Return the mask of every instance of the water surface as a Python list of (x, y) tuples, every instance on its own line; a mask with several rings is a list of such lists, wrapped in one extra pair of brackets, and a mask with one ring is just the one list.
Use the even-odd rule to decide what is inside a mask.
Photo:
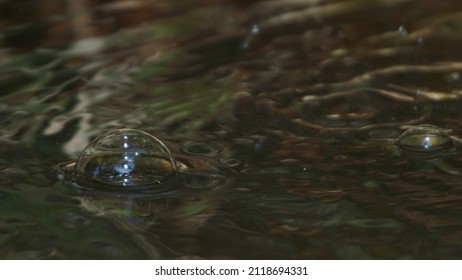
[[(116, 1), (10, 1), (0, 3), (0, 136), (0, 211), (0, 259), (175, 259), (179, 258), (234, 259), (460, 259), (462, 246), (462, 164), (457, 153), (436, 165), (437, 159), (413, 158), (398, 152), (393, 143), (407, 128), (426, 123), (446, 129), (450, 135), (462, 137), (462, 52), (462, 5), (459, 1), (363, 0), (215, 1), (120, 0)], [(210, 190), (176, 192), (156, 198), (135, 198), (76, 192), (74, 187), (58, 179), (56, 167), (59, 163), (75, 159), (89, 141), (107, 130), (116, 128), (131, 128), (146, 131), (161, 139), (177, 158), (209, 162), (225, 172), (226, 179)]]

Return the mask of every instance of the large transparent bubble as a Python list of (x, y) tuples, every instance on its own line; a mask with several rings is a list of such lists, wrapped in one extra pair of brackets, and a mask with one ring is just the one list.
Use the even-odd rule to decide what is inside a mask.
[(98, 183), (103, 185), (128, 188), (137, 188), (155, 185), (163, 182), (174, 176), (177, 171), (176, 165), (168, 148), (159, 140), (150, 134), (140, 131), (132, 129), (118, 129), (106, 133), (93, 140), (82, 152), (75, 163), (74, 170), (74, 175), (77, 182), (92, 183)]
[(105, 133), (95, 139), (87, 145), (76, 160), (62, 163), (58, 165), (58, 177), (76, 188), (71, 190), (78, 192), (80, 195), (140, 198), (145, 199), (186, 195), (190, 191), (194, 192), (218, 189), (231, 182), (226, 175), (229, 171), (212, 158), (200, 157), (192, 157), (179, 154), (175, 154), (175, 159), (168, 148), (158, 139), (147, 133), (132, 129), (117, 129)]

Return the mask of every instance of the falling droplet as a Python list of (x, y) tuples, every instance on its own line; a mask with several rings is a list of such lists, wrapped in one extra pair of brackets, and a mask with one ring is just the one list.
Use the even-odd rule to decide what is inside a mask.
[(422, 124), (411, 128), (404, 132), (399, 138), (397, 142), (397, 145), (404, 150), (415, 152), (430, 152), (439, 151), (444, 149), (448, 147), (452, 142), (451, 137), (442, 129), (436, 126), (426, 124)]
[(260, 29), (258, 25), (256, 24), (254, 24), (251, 28), (249, 33), (244, 40), (241, 45), (241, 50), (245, 50), (249, 48), (254, 37), (260, 33)]
[(99, 183), (105, 185), (129, 188), (133, 188), (150, 186), (158, 184), (175, 175), (177, 171), (176, 165), (170, 152), (166, 146), (159, 140), (150, 134), (140, 131), (132, 129), (118, 129), (106, 133), (96, 138), (84, 149), (75, 163), (74, 172), (77, 182), (82, 183), (88, 182)]
[(251, 29), (251, 34), (254, 35), (258, 34), (260, 30), (257, 24), (254, 24)]

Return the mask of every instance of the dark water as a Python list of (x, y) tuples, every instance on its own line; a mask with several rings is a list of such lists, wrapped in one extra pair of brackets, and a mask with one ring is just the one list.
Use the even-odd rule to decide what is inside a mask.
[[(456, 259), (462, 258), (462, 159), (456, 154), (443, 161), (409, 157), (397, 151), (393, 141), (412, 125), (428, 123), (448, 130), (451, 135), (462, 136), (462, 39), (462, 1), (365, 0), (209, 1), (126, 0), (122, 1), (7, 0), (0, 3), (0, 120), (1, 124), (0, 193), (0, 259), (174, 259), (178, 258), (247, 259)], [(136, 128), (151, 133), (163, 141), (177, 158), (207, 162), (224, 171), (225, 181), (217, 181), (213, 189), (183, 192), (178, 191), (156, 198), (129, 198), (115, 195), (76, 194), (73, 187), (58, 179), (56, 164), (75, 158), (92, 138), (111, 128)]]

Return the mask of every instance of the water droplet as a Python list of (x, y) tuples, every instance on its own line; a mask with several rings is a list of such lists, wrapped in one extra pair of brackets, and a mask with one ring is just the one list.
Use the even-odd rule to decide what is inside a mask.
[(256, 24), (254, 24), (251, 29), (251, 34), (256, 35), (254, 34), (258, 34), (260, 31), (259, 26)]
[(398, 139), (397, 145), (403, 149), (414, 152), (430, 152), (439, 151), (443, 149), (448, 147), (452, 142), (451, 137), (442, 129), (438, 127), (431, 125), (425, 124), (413, 127), (404, 132)]
[(77, 183), (94, 182), (106, 185), (133, 188), (150, 186), (158, 184), (173, 176), (176, 172), (176, 165), (168, 148), (159, 140), (150, 134), (140, 131), (132, 129), (118, 129), (106, 133), (93, 140), (81, 153), (75, 164), (74, 171)]
[(254, 37), (260, 33), (260, 29), (258, 25), (257, 24), (253, 24), (251, 28), (249, 33), (241, 44), (240, 48), (242, 49), (240, 50), (245, 50), (249, 48), (251, 44), (251, 42), (253, 38)]
[(401, 27), (400, 25), (398, 29), (399, 33), (403, 36), (408, 36), (408, 32), (405, 27), (401, 25)]

